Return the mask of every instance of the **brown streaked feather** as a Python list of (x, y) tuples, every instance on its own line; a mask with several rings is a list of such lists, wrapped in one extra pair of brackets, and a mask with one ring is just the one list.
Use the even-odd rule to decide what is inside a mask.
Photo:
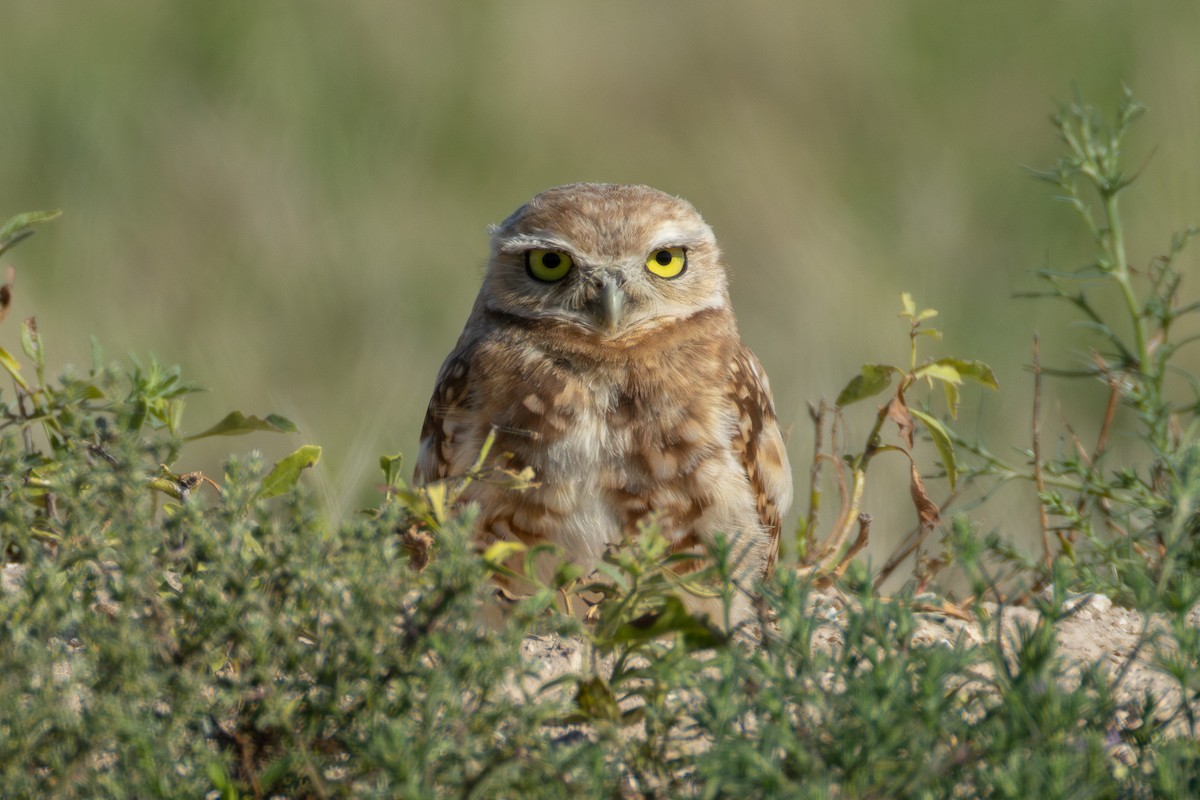
[(731, 367), (730, 398), (737, 408), (739, 419), (738, 431), (733, 440), (733, 449), (745, 471), (754, 492), (759, 519), (770, 540), (763, 577), (772, 573), (779, 550), (783, 507), (790, 501), (790, 476), (783, 455), (782, 442), (766, 376), (753, 353), (743, 345), (738, 344)]
[(449, 450), (454, 444), (452, 435), (447, 426), (447, 415), (454, 411), (465, 409), (469, 399), (470, 359), (472, 348), (460, 346), (449, 356), (440, 371), (421, 431), (418, 458), (414, 471), (414, 482), (421, 484), (447, 478), (453, 458)]

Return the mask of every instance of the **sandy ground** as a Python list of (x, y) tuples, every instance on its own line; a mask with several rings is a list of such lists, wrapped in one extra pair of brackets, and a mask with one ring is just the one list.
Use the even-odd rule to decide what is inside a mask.
[[(1147, 692), (1160, 699), (1159, 709), (1169, 712), (1177, 708), (1180, 698), (1179, 684), (1154, 666), (1155, 644), (1167, 627), (1162, 619), (1117, 606), (1104, 595), (1088, 594), (1071, 597), (1066, 606), (1072, 613), (1056, 627), (1059, 654), (1067, 664), (1066, 682), (1074, 683), (1082, 667), (1098, 664), (1116, 681), (1118, 703), (1127, 717), (1141, 707), (1141, 699)], [(1009, 606), (999, 610), (993, 603), (984, 606), (991, 619), (986, 626), (935, 611), (919, 613), (914, 644), (951, 647), (957, 642), (979, 645), (1002, 629), (1005, 643), (1013, 646), (1022, 627), (1033, 628), (1041, 617), (1035, 609)], [(563, 675), (582, 671), (587, 646), (576, 640), (530, 635), (524, 642), (523, 651), (535, 668), (535, 674), (527, 688)], [(842, 627), (850, 601), (834, 590), (810, 596), (811, 613), (823, 622), (814, 638), (815, 647), (835, 649), (842, 644)], [(1191, 625), (1200, 626), (1200, 605), (1188, 616)]]

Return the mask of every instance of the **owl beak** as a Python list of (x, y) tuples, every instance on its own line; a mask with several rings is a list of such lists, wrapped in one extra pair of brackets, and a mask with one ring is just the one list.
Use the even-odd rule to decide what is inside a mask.
[(600, 326), (608, 333), (615, 333), (620, 326), (625, 299), (625, 293), (615, 280), (608, 276), (601, 278), (598, 292), (592, 302), (592, 310)]

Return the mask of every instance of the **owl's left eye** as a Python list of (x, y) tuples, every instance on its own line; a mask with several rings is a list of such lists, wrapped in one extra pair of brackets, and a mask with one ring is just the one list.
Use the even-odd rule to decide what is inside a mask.
[(686, 270), (687, 262), (685, 249), (681, 247), (673, 247), (659, 249), (652, 252), (646, 260), (645, 265), (648, 271), (657, 276), (668, 279), (678, 277)]
[(565, 277), (571, 268), (573, 262), (571, 256), (564, 252), (551, 250), (535, 249), (526, 252), (526, 262), (527, 270), (532, 277), (543, 282), (556, 282)]

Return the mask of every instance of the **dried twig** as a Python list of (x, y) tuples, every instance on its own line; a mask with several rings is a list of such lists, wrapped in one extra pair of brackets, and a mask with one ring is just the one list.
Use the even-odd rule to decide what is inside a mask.
[(825, 425), (825, 418), (829, 406), (823, 398), (818, 405), (809, 404), (809, 414), (814, 426), (813, 460), (810, 469), (810, 491), (805, 533), (805, 553), (812, 553), (819, 519), (819, 511), (821, 496), (821, 469), (823, 462), (823, 437)]
[(855, 556), (868, 544), (870, 528), (872, 519), (869, 514), (860, 513), (857, 518), (859, 530), (855, 539), (834, 568), (826, 573), (824, 577), (818, 581), (818, 586), (826, 586), (841, 577)]
[(1041, 499), (1045, 488), (1041, 452), (1041, 437), (1040, 414), (1042, 379), (1042, 371), (1040, 360), (1039, 335), (1035, 330), (1032, 347), (1032, 369), (1034, 377), (1034, 389), (1032, 413), (1032, 438), (1033, 466), (1036, 490), (1039, 498), (1038, 505), (1043, 547), (1043, 561), (1048, 568), (1052, 563), (1050, 526), (1045, 504)]

